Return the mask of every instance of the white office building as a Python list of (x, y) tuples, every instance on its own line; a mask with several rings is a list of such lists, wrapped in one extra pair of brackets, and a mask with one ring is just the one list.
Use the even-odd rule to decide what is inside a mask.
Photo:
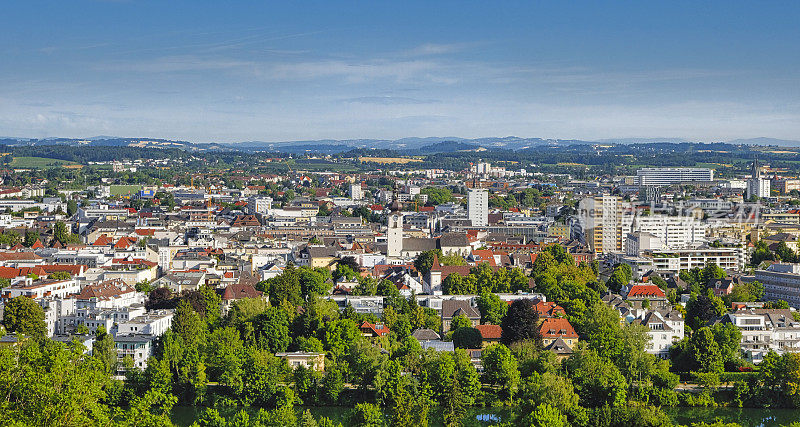
[(653, 266), (655, 270), (677, 273), (683, 270), (690, 270), (696, 267), (701, 268), (705, 267), (707, 263), (714, 263), (726, 270), (733, 270), (738, 271), (743, 270), (747, 261), (747, 251), (743, 248), (734, 247), (732, 248), (711, 248), (691, 249), (665, 250), (646, 252), (645, 255), (653, 260)]
[(467, 207), (468, 213), (468, 218), (472, 221), (472, 226), (476, 226), (480, 227), (488, 225), (488, 212), (489, 214), (488, 203), (489, 196), (487, 190), (483, 189), (470, 189), (468, 193)]
[(755, 270), (755, 280), (759, 281), (764, 287), (764, 299), (768, 301), (785, 300), (793, 307), (800, 308), (800, 264), (776, 263), (771, 265), (765, 270)]
[(642, 168), (637, 171), (637, 178), (641, 186), (656, 185), (667, 185), (678, 184), (684, 182), (704, 182), (713, 181), (713, 170), (706, 168)]
[(271, 207), (273, 200), (271, 197), (259, 196), (253, 196), (248, 199), (248, 209), (251, 214), (258, 214), (267, 215), (270, 213)]

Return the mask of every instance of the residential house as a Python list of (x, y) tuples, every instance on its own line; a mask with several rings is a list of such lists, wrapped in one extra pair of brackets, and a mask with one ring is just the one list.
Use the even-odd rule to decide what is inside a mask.
[(778, 309), (748, 308), (727, 313), (718, 320), (719, 323), (731, 323), (738, 327), (742, 334), (741, 348), (749, 360), (756, 364), (760, 363), (769, 351), (775, 351), (779, 354), (800, 351), (800, 322), (796, 321), (790, 309)]
[[(658, 286), (650, 284), (634, 284), (623, 292), (626, 301), (627, 301), (631, 308), (640, 308), (663, 309), (669, 305), (669, 302), (664, 293)], [(644, 306), (649, 304), (649, 308)]]
[(375, 324), (365, 321), (360, 325), (361, 335), (366, 337), (377, 338), (389, 335), (390, 331), (384, 324), (376, 323)]
[(151, 283), (151, 286), (156, 287), (167, 287), (174, 293), (181, 293), (188, 290), (198, 290), (205, 282), (207, 273), (203, 271), (175, 271), (161, 277)]
[(450, 324), (454, 318), (460, 315), (466, 316), (470, 321), (473, 327), (479, 325), (481, 317), (479, 311), (468, 302), (461, 300), (444, 300), (442, 303), (441, 317), (442, 321), (442, 334), (445, 334), (450, 331)]
[(258, 298), (268, 298), (260, 291), (256, 290), (252, 284), (248, 283), (236, 282), (238, 283), (231, 283), (221, 290), (221, 310), (223, 315), (228, 313), (234, 302), (244, 299), (251, 298), (255, 299)]
[(656, 310), (647, 312), (640, 318), (633, 321), (648, 328), (647, 332), (649, 337), (649, 341), (645, 349), (649, 353), (665, 359), (669, 357), (669, 351), (672, 345), (684, 338), (684, 323), (682, 317), (678, 311), (659, 311)]
[(485, 347), (490, 344), (495, 343), (500, 341), (502, 337), (502, 328), (498, 325), (485, 324), (474, 326), (481, 334), (482, 338), (482, 346)]
[(568, 320), (564, 318), (545, 318), (539, 326), (539, 330), (542, 337), (542, 343), (546, 346), (550, 344), (554, 341), (560, 338), (571, 348), (577, 344), (579, 338), (577, 333)]
[(287, 361), (289, 366), (293, 369), (301, 366), (308, 369), (312, 369), (319, 372), (324, 372), (325, 366), (325, 353), (309, 352), (304, 352), (298, 351), (296, 352), (282, 352), (276, 353), (276, 356), (281, 358)]

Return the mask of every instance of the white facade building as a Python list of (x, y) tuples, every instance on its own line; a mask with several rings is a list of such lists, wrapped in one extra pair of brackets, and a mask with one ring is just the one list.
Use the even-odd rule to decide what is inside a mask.
[(251, 214), (256, 214), (269, 215), (271, 207), (273, 200), (271, 197), (261, 196), (253, 196), (248, 199), (248, 209)]
[(586, 241), (593, 251), (604, 254), (624, 252), (627, 234), (631, 229), (633, 217), (629, 212), (630, 206), (619, 197), (610, 195), (603, 195), (594, 197), (582, 199), (579, 204), (579, 216)]
[(764, 198), (770, 197), (771, 188), (770, 184), (770, 180), (759, 177), (748, 180), (747, 185), (747, 195), (748, 199), (753, 197)]
[(764, 299), (768, 301), (784, 300), (788, 302), (790, 306), (800, 308), (800, 264), (776, 263), (771, 265), (765, 270), (755, 270), (755, 280), (759, 281), (764, 287)]
[(648, 233), (659, 238), (665, 248), (674, 249), (686, 248), (693, 245), (697, 245), (706, 241), (706, 225), (701, 221), (693, 217), (686, 216), (649, 215), (651, 216), (637, 216), (634, 220), (632, 227), (632, 232), (637, 232)]
[(470, 189), (468, 193), (467, 205), (468, 217), (472, 222), (472, 226), (482, 227), (488, 225), (488, 215), (489, 211), (488, 206), (489, 195), (487, 190), (481, 189)]
[(770, 181), (762, 176), (760, 167), (757, 160), (755, 160), (752, 165), (752, 177), (747, 183), (747, 198), (757, 197), (760, 198), (765, 198), (770, 197)]
[(682, 270), (690, 270), (697, 267), (702, 269), (708, 263), (714, 263), (726, 270), (733, 270), (738, 271), (743, 270), (747, 261), (747, 254), (744, 248), (702, 248), (700, 249), (664, 250), (648, 252), (644, 253), (646, 257), (652, 258), (653, 262), (653, 266), (655, 270), (678, 273)]
[(350, 198), (353, 200), (362, 200), (363, 198), (363, 192), (362, 188), (361, 183), (355, 183), (350, 185)]
[(24, 282), (22, 281), (2, 289), (2, 298), (4, 302), (19, 296), (25, 296), (35, 300), (39, 300), (43, 298), (64, 298), (70, 295), (80, 292), (80, 284), (75, 279), (34, 283), (31, 278), (27, 278)]
[(639, 185), (645, 186), (650, 185), (665, 185), (678, 184), (682, 182), (704, 182), (713, 181), (714, 170), (706, 168), (644, 168), (637, 171), (637, 177), (639, 181)]

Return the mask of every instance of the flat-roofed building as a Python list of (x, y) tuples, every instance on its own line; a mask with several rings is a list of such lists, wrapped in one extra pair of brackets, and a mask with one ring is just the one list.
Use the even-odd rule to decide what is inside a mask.
[(707, 168), (642, 168), (637, 171), (637, 176), (639, 181), (639, 185), (645, 186), (650, 185), (667, 185), (678, 184), (684, 182), (704, 182), (713, 181), (714, 170)]

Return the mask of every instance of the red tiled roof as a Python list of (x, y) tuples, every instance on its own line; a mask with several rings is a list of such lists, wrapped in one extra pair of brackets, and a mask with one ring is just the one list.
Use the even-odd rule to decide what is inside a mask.
[(118, 240), (114, 246), (115, 249), (124, 249), (132, 245), (136, 242), (136, 239), (131, 237), (123, 237)]
[(0, 278), (7, 279), (13, 279), (19, 277), (24, 277), (30, 274), (34, 274), (38, 276), (46, 276), (47, 272), (40, 267), (26, 267), (18, 268), (4, 267), (0, 267)]
[(485, 324), (483, 325), (477, 325), (475, 328), (479, 330), (484, 340), (500, 340), (502, 333), (502, 328), (498, 325)]
[(627, 295), (628, 298), (633, 297), (656, 297), (665, 298), (665, 294), (658, 286), (654, 285), (634, 285), (630, 290)]
[(44, 246), (40, 240), (38, 238), (37, 241), (30, 247), (33, 249), (40, 249), (44, 248)]
[(360, 328), (363, 333), (371, 333), (378, 337), (390, 334), (390, 329), (383, 324), (373, 324), (369, 322), (365, 321), (361, 324)]
[(0, 252), (0, 261), (20, 261), (25, 260), (23, 261), (37, 260), (42, 258), (32, 252)]
[(557, 315), (566, 315), (565, 310), (554, 302), (544, 302), (540, 301), (533, 307), (535, 307), (540, 317), (553, 317)]
[(574, 338), (578, 338), (578, 335), (567, 319), (561, 318), (546, 318), (540, 326), (540, 331), (543, 338), (555, 338), (559, 337)]
[(76, 298), (82, 300), (87, 300), (91, 298), (96, 298), (104, 300), (130, 292), (136, 292), (133, 288), (129, 287), (125, 282), (119, 279), (102, 282), (97, 284), (90, 284), (83, 288)]
[(102, 235), (96, 239), (94, 243), (91, 244), (94, 246), (108, 246), (112, 244), (114, 240), (110, 237), (105, 235)]
[(491, 266), (495, 266), (497, 265), (494, 258), (494, 254), (492, 250), (484, 249), (480, 250), (473, 250), (472, 255), (478, 262), (483, 263), (487, 263)]
[(252, 285), (239, 283), (230, 283), (224, 290), (220, 299), (227, 301), (248, 298), (259, 298), (262, 296), (262, 292), (255, 289)]
[(55, 272), (68, 272), (70, 275), (75, 276), (81, 275), (88, 267), (85, 265), (59, 264), (51, 264), (47, 265), (41, 265), (40, 268), (48, 275)]

